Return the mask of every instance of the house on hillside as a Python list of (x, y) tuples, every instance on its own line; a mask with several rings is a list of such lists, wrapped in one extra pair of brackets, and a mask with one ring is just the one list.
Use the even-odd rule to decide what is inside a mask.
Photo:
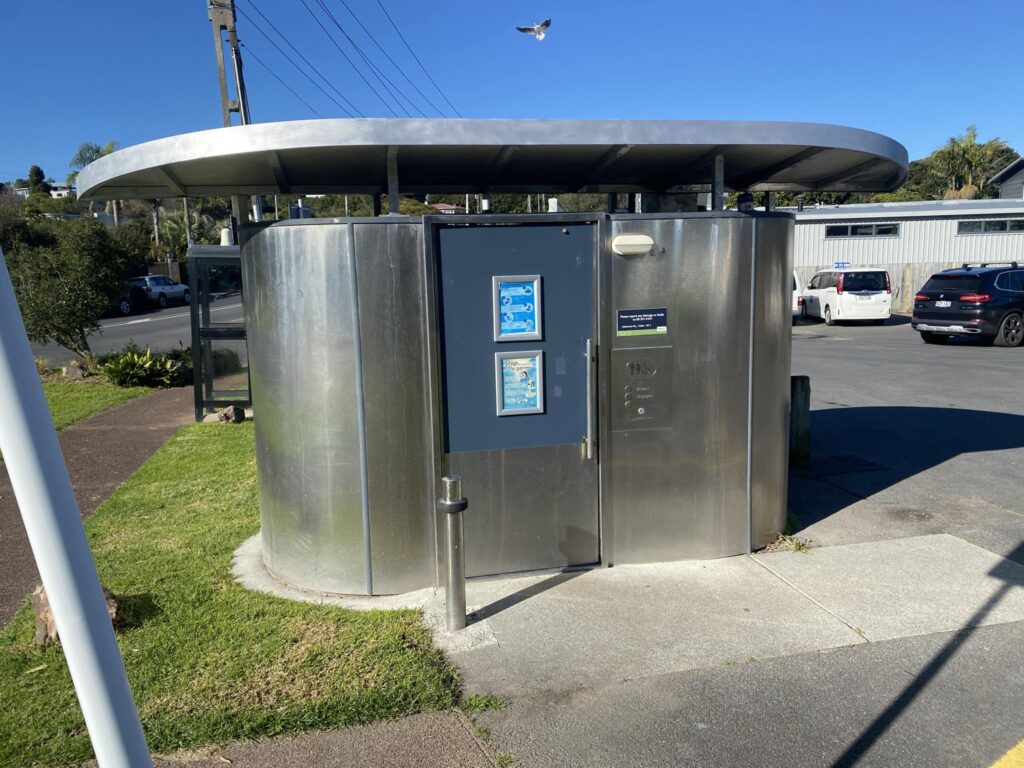
[(1001, 199), (1024, 200), (1024, 156), (1017, 159), (990, 179), (989, 183), (998, 186)]

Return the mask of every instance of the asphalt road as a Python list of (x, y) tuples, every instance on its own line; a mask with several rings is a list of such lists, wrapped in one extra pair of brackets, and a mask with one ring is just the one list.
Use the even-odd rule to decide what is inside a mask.
[[(102, 321), (100, 331), (91, 335), (89, 339), (94, 355), (118, 351), (131, 341), (144, 348), (149, 346), (156, 351), (168, 350), (180, 346), (191, 346), (190, 308), (186, 306), (172, 306), (165, 309), (140, 313), (125, 317), (110, 318)], [(233, 295), (211, 302), (211, 320), (218, 323), (241, 322), (243, 313), (240, 296)], [(52, 366), (62, 365), (76, 356), (73, 352), (55, 343), (32, 346), (34, 356), (43, 358)]]
[[(622, 680), (514, 697), (508, 709), (486, 713), (480, 720), (490, 731), (492, 748), (512, 752), (524, 768), (580, 766), (773, 766), (788, 768), (856, 766), (987, 767), (1024, 737), (1024, 667), (1021, 662), (1024, 621), (927, 634), (740, 664)], [(967, 339), (942, 346), (924, 345), (904, 317), (882, 327), (801, 323), (793, 329), (793, 373), (812, 377), (812, 463), (807, 469), (791, 472), (789, 506), (805, 527), (798, 535), (824, 547), (945, 532), (1024, 565), (1024, 397), (1024, 350), (989, 347)]]

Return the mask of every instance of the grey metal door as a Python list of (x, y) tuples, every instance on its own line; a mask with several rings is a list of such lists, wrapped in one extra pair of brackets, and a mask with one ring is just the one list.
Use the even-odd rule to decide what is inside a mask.
[(594, 432), (593, 362), (586, 353), (595, 337), (595, 289), (596, 224), (571, 222), (546, 224), (439, 226), (435, 229), (441, 323), (446, 469), (461, 475), (470, 507), (465, 517), (467, 573), (471, 576), (594, 563), (599, 560), (598, 521), (599, 486), (596, 456), (587, 446), (588, 428)]

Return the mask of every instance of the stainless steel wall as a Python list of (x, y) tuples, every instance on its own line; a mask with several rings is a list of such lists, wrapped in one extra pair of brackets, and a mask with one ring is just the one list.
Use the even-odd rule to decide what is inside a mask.
[(789, 429), (792, 319), (791, 297), (794, 221), (787, 217), (760, 217), (755, 220), (754, 277), (753, 369), (751, 407), (751, 547), (756, 550), (772, 542), (785, 527), (787, 512), (788, 480), (788, 433)]
[(434, 543), (425, 339), (424, 276), (420, 222), (408, 218), (280, 223), (243, 232), (242, 253), (252, 381), (264, 559), (270, 572), (287, 583), (318, 591), (357, 594), (402, 592), (434, 583)]
[[(424, 249), (422, 221), (402, 218), (284, 222), (244, 230), (242, 241), (264, 557), (270, 572), (287, 583), (317, 591), (353, 594), (397, 593), (435, 584), (438, 560), (433, 484), (442, 467), (433, 264)], [(725, 212), (616, 216), (602, 222), (598, 277), (599, 471), (569, 473), (560, 481), (566, 494), (585, 494), (600, 483), (602, 562), (609, 563), (707, 558), (740, 553), (767, 544), (785, 522), (790, 346), (790, 286), (793, 222), (787, 216), (749, 216)], [(543, 518), (559, 498), (531, 497), (531, 472), (504, 454), (496, 464), (457, 466), (479, 493), (501, 492), (525, 502), (533, 535), (544, 534)], [(650, 389), (655, 417), (639, 422), (627, 413), (622, 396), (628, 366), (638, 360), (660, 371)], [(660, 308), (668, 309), (668, 333), (655, 336), (616, 336), (616, 309)], [(511, 571), (537, 567), (533, 560), (508, 558), (517, 516), (511, 509), (510, 528), (495, 527), (473, 557), (495, 559)], [(648, 233), (655, 249), (645, 256), (623, 257), (611, 254), (610, 239), (620, 233)], [(565, 544), (553, 538), (542, 545), (554, 549)]]
[[(715, 557), (747, 552), (749, 535), (755, 548), (783, 527), (786, 497), (786, 420), (788, 416), (790, 327), (783, 276), (791, 269), (791, 217), (758, 217), (725, 213), (676, 216), (612, 216), (608, 240), (625, 233), (651, 235), (655, 248), (645, 256), (607, 256), (602, 342), (605, 375), (602, 394), (603, 540), (606, 562), (646, 562)], [(632, 383), (626, 366), (645, 359), (655, 368), (670, 395), (656, 418), (641, 425), (624, 417), (623, 390)], [(616, 336), (615, 320), (617, 309), (667, 308), (667, 334), (654, 336)], [(653, 390), (655, 401), (666, 397), (665, 391)], [(752, 514), (752, 531), (748, 531), (748, 508)]]

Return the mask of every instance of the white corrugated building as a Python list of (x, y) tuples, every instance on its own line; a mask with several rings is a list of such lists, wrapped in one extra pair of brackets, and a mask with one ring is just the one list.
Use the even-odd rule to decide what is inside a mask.
[(987, 199), (983, 200), (952, 200), (867, 204), (806, 208), (796, 212), (794, 266), (804, 285), (816, 271), (844, 263), (854, 266), (879, 266), (888, 268), (896, 294), (894, 304), (898, 311), (908, 312), (912, 307), (913, 295), (933, 272), (971, 262), (1024, 261), (1024, 200)]

